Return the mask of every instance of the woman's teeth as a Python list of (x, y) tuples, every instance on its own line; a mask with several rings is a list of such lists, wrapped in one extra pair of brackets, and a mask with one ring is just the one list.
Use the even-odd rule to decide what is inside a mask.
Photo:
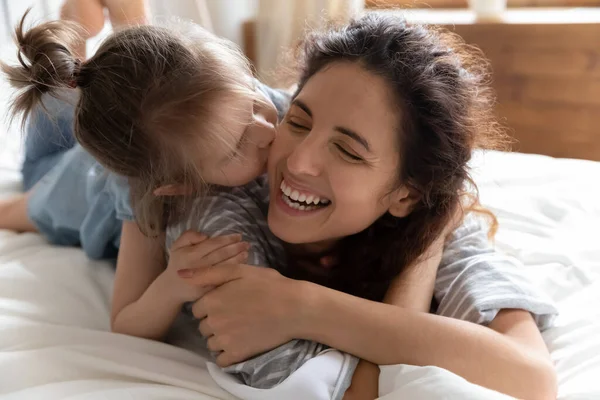
[(282, 181), (280, 187), (282, 194), (282, 198), (286, 204), (292, 208), (304, 211), (308, 211), (328, 205), (330, 201), (317, 195), (311, 194), (301, 193), (287, 185), (284, 180)]
[(282, 198), (285, 203), (291, 208), (303, 211), (310, 211), (319, 208), (319, 206), (313, 205), (312, 206), (302, 205), (296, 202), (293, 202), (289, 197), (284, 194), (282, 194)]

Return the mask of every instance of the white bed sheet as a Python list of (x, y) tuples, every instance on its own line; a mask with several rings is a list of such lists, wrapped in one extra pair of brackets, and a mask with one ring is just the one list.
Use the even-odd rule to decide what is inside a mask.
[[(0, 383), (0, 395), (5, 399), (232, 399), (212, 381), (202, 357), (175, 346), (109, 333), (109, 306), (113, 272), (107, 263), (88, 261), (80, 250), (51, 247), (38, 235), (0, 231)], [(551, 351), (559, 376), (559, 400), (600, 399), (600, 247), (597, 230), (600, 225), (600, 163), (570, 160), (559, 160), (541, 156), (493, 153), (476, 158), (474, 173), (480, 186), (483, 203), (495, 211), (501, 223), (496, 240), (498, 247), (524, 261), (526, 274), (558, 302), (561, 314), (556, 323), (544, 336)], [(495, 394), (468, 384), (455, 376), (437, 368), (385, 367), (381, 383), (384, 399), (500, 398)], [(19, 136), (4, 123), (0, 128), (0, 197), (19, 191)], [(5, 113), (6, 85), (0, 81), (0, 113)]]

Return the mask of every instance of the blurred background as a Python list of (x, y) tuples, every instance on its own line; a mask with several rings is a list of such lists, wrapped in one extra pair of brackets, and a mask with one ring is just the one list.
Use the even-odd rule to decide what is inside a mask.
[[(491, 62), (493, 70), (493, 84), (498, 94), (498, 112), (519, 139), (517, 151), (532, 151), (558, 157), (568, 155), (600, 161), (600, 142), (597, 131), (600, 121), (600, 0), (279, 0), (148, 0), (147, 4), (152, 16), (177, 16), (193, 20), (211, 31), (236, 43), (252, 61), (260, 78), (271, 85), (283, 85), (274, 73), (283, 52), (299, 40), (304, 29), (320, 27), (326, 17), (342, 21), (366, 10), (376, 9), (382, 12), (397, 12), (400, 7), (409, 21), (441, 25), (459, 34), (468, 42), (480, 47)], [(9, 47), (11, 33), (16, 22), (28, 7), (33, 7), (33, 14), (37, 20), (59, 17), (62, 0), (0, 0), (0, 49)], [(87, 47), (92, 48), (111, 28), (108, 20), (102, 33), (91, 40)]]

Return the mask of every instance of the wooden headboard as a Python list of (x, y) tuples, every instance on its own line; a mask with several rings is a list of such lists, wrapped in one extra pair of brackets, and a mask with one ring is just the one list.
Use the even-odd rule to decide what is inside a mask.
[[(468, 42), (481, 48), (490, 60), (493, 70), (493, 84), (498, 96), (497, 112), (510, 129), (510, 133), (516, 140), (513, 150), (521, 152), (542, 154), (558, 157), (588, 159), (600, 161), (600, 7), (592, 8), (558, 9), (508, 9), (500, 21), (478, 21), (470, 10), (413, 9), (400, 11), (412, 22), (440, 25), (459, 34)], [(252, 58), (255, 54), (255, 21), (250, 21), (244, 28), (246, 42), (245, 51)]]
[(490, 60), (493, 70), (493, 84), (498, 96), (498, 114), (505, 120), (517, 142), (514, 147), (516, 151), (562, 157), (587, 159), (600, 161), (600, 8), (585, 9), (543, 10), (509, 10), (502, 21), (490, 22), (476, 21), (469, 11), (430, 11), (428, 17), (426, 13), (411, 11), (409, 20), (440, 24), (459, 34), (468, 42), (481, 48)]

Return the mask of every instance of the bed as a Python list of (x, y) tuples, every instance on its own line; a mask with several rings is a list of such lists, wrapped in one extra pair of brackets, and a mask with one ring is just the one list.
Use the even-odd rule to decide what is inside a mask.
[[(0, 395), (4, 400), (23, 399), (230, 399), (234, 398), (219, 388), (208, 374), (205, 358), (181, 348), (161, 343), (110, 333), (109, 316), (113, 269), (109, 263), (88, 261), (80, 249), (49, 246), (40, 235), (0, 231), (0, 391)], [(543, 333), (559, 376), (559, 400), (600, 400), (600, 249), (597, 232), (600, 225), (600, 163), (585, 160), (557, 159), (540, 155), (490, 152), (485, 154), (477, 154), (473, 162), (473, 173), (480, 187), (482, 202), (496, 213), (501, 223), (495, 245), (523, 261), (526, 274), (558, 303), (561, 313), (554, 328)], [(383, 399), (499, 399), (505, 397), (472, 385), (438, 368), (392, 367), (383, 368), (381, 387)], [(0, 196), (7, 196), (20, 190), (19, 164), (21, 147), (18, 126), (9, 127), (4, 120), (0, 129)], [(0, 115), (5, 116), (9, 91), (5, 83), (0, 81)]]

